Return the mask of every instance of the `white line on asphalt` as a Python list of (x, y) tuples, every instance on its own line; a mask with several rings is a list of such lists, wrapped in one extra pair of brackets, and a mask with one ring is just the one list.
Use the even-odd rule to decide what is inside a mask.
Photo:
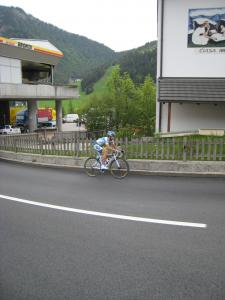
[(110, 218), (125, 220), (140, 222), (151, 223), (170, 225), (178, 226), (191, 227), (202, 228), (206, 228), (208, 224), (197, 223), (183, 222), (177, 221), (165, 220), (146, 218), (137, 217), (124, 215), (112, 214), (94, 211), (92, 211), (77, 209), (68, 207), (60, 206), (38, 202), (22, 199), (8, 196), (4, 195), (0, 195), (0, 198), (18, 202), (27, 204), (37, 206), (55, 209), (58, 210), (71, 212), (75, 213), (82, 214), (97, 216), (103, 217)]

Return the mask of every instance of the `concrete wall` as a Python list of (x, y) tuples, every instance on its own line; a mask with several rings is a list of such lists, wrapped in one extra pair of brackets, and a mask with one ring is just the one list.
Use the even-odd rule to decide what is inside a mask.
[(22, 82), (21, 60), (15, 59), (3, 57), (0, 56), (0, 83), (12, 83), (21, 84)]
[(51, 99), (51, 100), (56, 99), (69, 99), (78, 98), (79, 94), (78, 93), (78, 89), (74, 88), (64, 87), (60, 86), (42, 85), (19, 84), (4, 84), (0, 83), (0, 99), (12, 99), (17, 100), (15, 99), (21, 100), (26, 99), (24, 100), (34, 99), (38, 100)]
[[(187, 162), (181, 161), (161, 161), (143, 160), (133, 159), (128, 161), (129, 165), (132, 172), (140, 174), (173, 175), (173, 176), (177, 175), (212, 176), (225, 176), (225, 162), (201, 162), (191, 161)], [(83, 169), (84, 163), (86, 158), (80, 158), (60, 156), (52, 156), (33, 154), (28, 154), (5, 151), (0, 150), (0, 158), (13, 161), (36, 164), (41, 165), (62, 167)]]

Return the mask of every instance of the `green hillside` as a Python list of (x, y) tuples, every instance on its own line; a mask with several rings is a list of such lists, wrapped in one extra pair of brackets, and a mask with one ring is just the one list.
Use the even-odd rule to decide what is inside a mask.
[[(98, 96), (104, 94), (107, 90), (107, 86), (106, 88), (107, 81), (111, 74), (114, 67), (109, 67), (103, 77), (97, 82), (94, 85), (94, 89), (92, 93), (88, 95), (81, 91), (81, 87), (80, 90), (80, 95), (79, 99), (73, 100), (66, 100), (62, 101), (64, 114), (69, 113), (75, 112), (85, 104), (90, 98), (91, 97), (95, 95)], [(38, 106), (41, 107), (50, 107), (55, 108), (55, 101), (39, 101)]]
[(55, 79), (56, 83), (67, 83), (71, 79), (83, 78), (89, 71), (103, 64), (109, 66), (115, 61), (117, 56), (114, 51), (104, 45), (91, 40), (83, 36), (81, 36), (67, 32), (50, 24), (43, 22), (29, 14), (26, 13), (21, 9), (17, 7), (12, 7), (0, 6), (0, 35), (5, 37), (37, 39), (47, 40), (54, 45), (64, 53), (64, 56), (60, 63), (56, 68)]
[[(116, 62), (120, 67), (121, 74), (125, 73), (129, 73), (129, 74), (133, 81), (137, 84), (143, 83), (146, 77), (146, 76), (150, 75), (154, 81), (156, 81), (157, 59), (157, 41), (153, 41), (148, 43), (141, 47), (127, 51), (122, 52), (118, 53), (117, 62)], [(82, 83), (82, 90), (88, 93), (92, 92), (94, 83), (98, 81), (99, 77), (105, 70), (104, 66), (102, 66), (89, 72), (84, 77)]]

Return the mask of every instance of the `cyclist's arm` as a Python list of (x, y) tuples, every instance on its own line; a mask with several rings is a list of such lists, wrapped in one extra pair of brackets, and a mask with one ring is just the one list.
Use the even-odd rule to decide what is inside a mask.
[(115, 151), (117, 148), (115, 144), (109, 145), (110, 144), (106, 144), (105, 146), (107, 150), (111, 151)]

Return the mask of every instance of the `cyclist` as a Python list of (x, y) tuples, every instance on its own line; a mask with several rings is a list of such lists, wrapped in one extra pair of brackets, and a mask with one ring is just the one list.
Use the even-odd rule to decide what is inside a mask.
[(107, 134), (107, 136), (97, 139), (93, 145), (94, 149), (98, 152), (101, 158), (102, 164), (101, 168), (103, 169), (107, 169), (106, 163), (107, 155), (108, 155), (110, 151), (114, 151), (116, 149), (115, 142), (115, 137), (116, 135), (114, 131), (108, 131)]

